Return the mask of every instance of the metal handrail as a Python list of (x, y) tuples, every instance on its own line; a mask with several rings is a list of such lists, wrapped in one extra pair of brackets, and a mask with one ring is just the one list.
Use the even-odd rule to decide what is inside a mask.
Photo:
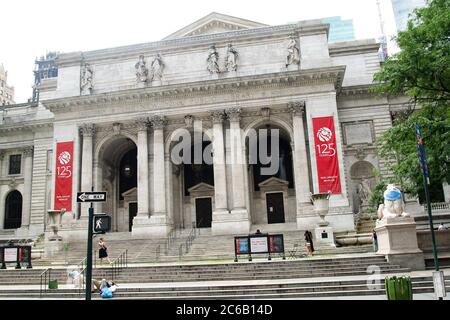
[(80, 273), (80, 277), (82, 277), (81, 285), (78, 290), (79, 295), (85, 294), (85, 290), (86, 280), (85, 282), (86, 276), (86, 271), (87, 267), (86, 267), (82, 269)]
[(174, 228), (169, 233), (168, 237), (166, 241), (166, 247), (165, 245), (166, 253), (167, 254), (168, 254), (170, 247), (177, 237), (177, 230), (178, 229)]
[(128, 256), (127, 254), (128, 250), (126, 249), (115, 259), (112, 261), (111, 266), (110, 273), (111, 271), (111, 280), (115, 281), (115, 278), (122, 269), (128, 267)]
[[(47, 268), (47, 269), (43, 271), (40, 275), (40, 298), (42, 298), (43, 293), (46, 293), (48, 289), (48, 283), (51, 277), (51, 268)], [(44, 288), (43, 290), (43, 286), (44, 284)]]

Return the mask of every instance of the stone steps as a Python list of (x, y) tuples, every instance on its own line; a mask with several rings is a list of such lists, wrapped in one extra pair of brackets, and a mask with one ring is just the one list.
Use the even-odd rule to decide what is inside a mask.
[[(135, 283), (166, 282), (189, 281), (236, 280), (279, 279), (317, 277), (324, 277), (358, 275), (367, 275), (367, 267), (377, 265), (382, 273), (403, 272), (408, 272), (408, 269), (387, 263), (384, 257), (376, 256), (366, 256), (368, 257), (350, 258), (315, 259), (282, 261), (258, 262), (199, 264), (144, 266), (124, 268), (115, 278), (120, 283)], [(0, 283), (5, 285), (12, 284), (40, 284), (40, 276), (43, 270), (33, 269), (21, 270), (9, 269), (0, 271)], [(70, 269), (52, 269), (51, 278), (63, 283), (67, 282), (67, 273)], [(110, 278), (110, 268), (94, 268), (93, 273), (93, 278)]]
[[(373, 284), (369, 289), (365, 280), (356, 280), (324, 282), (320, 280), (316, 282), (304, 283), (272, 284), (258, 284), (226, 285), (217, 284), (205, 286), (194, 285), (190, 286), (166, 287), (126, 288), (120, 286), (114, 295), (114, 299), (261, 299), (284, 298), (319, 297), (371, 295), (384, 295), (385, 292), (383, 280), (378, 284)], [(77, 298), (84, 299), (84, 292), (76, 289), (59, 289), (55, 290), (48, 290), (44, 297), (48, 299), (56, 298), (60, 299)], [(429, 292), (433, 292), (433, 286), (431, 277), (421, 277), (416, 279), (412, 277), (413, 293), (415, 294)], [(0, 290), (0, 298), (5, 297), (11, 298), (16, 297), (39, 298), (39, 289), (29, 289), (25, 292), (18, 290)], [(450, 290), (450, 282), (449, 277), (446, 277), (446, 287)], [(99, 294), (93, 294), (93, 299), (99, 298)]]

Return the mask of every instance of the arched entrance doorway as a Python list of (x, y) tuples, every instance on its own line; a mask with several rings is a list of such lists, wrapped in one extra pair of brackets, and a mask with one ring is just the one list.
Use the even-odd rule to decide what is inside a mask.
[(272, 123), (266, 123), (255, 128), (246, 138), (246, 144), (248, 168), (252, 222), (256, 224), (272, 224), (290, 222), (296, 222), (295, 207), (295, 196), (293, 172), (293, 164), (292, 151), (289, 134), (283, 128)]
[(21, 227), (22, 215), (22, 196), (20, 192), (16, 190), (10, 192), (7, 196), (5, 200), (5, 210), (4, 229), (16, 229)]
[(102, 212), (106, 213), (112, 217), (112, 231), (121, 232), (131, 232), (133, 219), (137, 213), (137, 147), (133, 140), (128, 137), (118, 135), (105, 142), (102, 146), (99, 152), (98, 163), (98, 174), (97, 178), (102, 184), (102, 188), (108, 193), (107, 202), (102, 205)]
[(170, 209), (173, 213), (173, 222), (175, 228), (189, 228), (192, 226), (199, 228), (211, 228), (212, 220), (212, 211), (214, 207), (214, 173), (211, 152), (212, 146), (210, 138), (204, 133), (200, 131), (195, 131), (191, 128), (183, 128), (173, 131), (168, 140), (168, 149), (170, 159), (171, 173), (171, 179), (169, 186), (172, 191)]

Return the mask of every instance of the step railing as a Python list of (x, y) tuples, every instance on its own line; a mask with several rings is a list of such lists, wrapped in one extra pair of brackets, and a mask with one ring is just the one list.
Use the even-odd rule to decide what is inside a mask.
[(127, 268), (128, 266), (128, 250), (126, 249), (114, 260), (112, 261), (110, 269), (111, 280), (115, 281), (116, 276), (121, 272), (123, 268)]
[(78, 285), (78, 293), (80, 296), (85, 294), (86, 286), (86, 267), (85, 267), (81, 270), (80, 274), (81, 280)]
[(166, 248), (166, 255), (168, 255), (171, 245), (176, 241), (177, 235), (177, 229), (175, 228), (170, 231), (166, 241), (165, 250)]
[(40, 275), (40, 297), (41, 299), (43, 295), (47, 293), (49, 285), (49, 282), (51, 278), (51, 268), (46, 268)]
[[(180, 260), (184, 252), (185, 255), (186, 254), (188, 253), (191, 247), (193, 242), (196, 237), (200, 232), (198, 228), (197, 229), (196, 224), (194, 221), (192, 224), (192, 229), (191, 229), (187, 238), (184, 244), (184, 251), (183, 248), (183, 244), (180, 245), (179, 250), (179, 258)], [(201, 220), (198, 222), (201, 223)]]

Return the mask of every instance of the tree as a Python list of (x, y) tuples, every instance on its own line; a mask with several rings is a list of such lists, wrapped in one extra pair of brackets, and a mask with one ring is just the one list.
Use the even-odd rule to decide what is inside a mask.
[[(420, 124), (427, 153), (428, 166), (430, 173), (431, 197), (438, 200), (443, 181), (450, 183), (450, 0), (431, 0), (426, 7), (415, 10), (411, 18), (408, 22), (406, 30), (398, 33), (396, 40), (401, 51), (387, 60), (374, 78), (377, 83), (376, 91), (384, 95), (405, 95), (410, 97), (409, 109), (394, 121), (393, 127), (387, 130), (377, 141), (379, 157), (392, 160), (389, 166), (393, 176), (389, 180), (381, 183), (392, 182), (400, 183), (405, 192), (422, 197), (423, 191), (423, 183), (417, 153), (417, 145), (414, 128), (416, 123)], [(379, 195), (374, 193), (372, 203)]]
[(416, 9), (407, 24), (407, 29), (399, 33), (395, 39), (401, 51), (390, 58), (383, 64), (381, 71), (376, 74), (374, 78), (378, 83), (378, 92), (396, 95), (406, 95), (410, 97), (413, 107), (418, 103), (423, 106), (449, 105), (450, 101), (450, 0), (430, 0), (427, 7)]

